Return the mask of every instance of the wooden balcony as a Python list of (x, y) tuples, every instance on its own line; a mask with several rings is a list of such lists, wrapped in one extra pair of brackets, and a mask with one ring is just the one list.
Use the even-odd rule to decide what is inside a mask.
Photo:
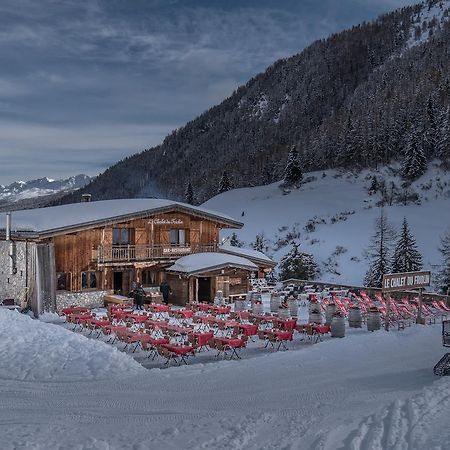
[(142, 262), (156, 260), (174, 260), (188, 254), (204, 252), (213, 252), (217, 250), (217, 243), (211, 243), (209, 244), (163, 245), (132, 245), (120, 246), (102, 245), (97, 248), (96, 253), (97, 260), (99, 264), (122, 262)]

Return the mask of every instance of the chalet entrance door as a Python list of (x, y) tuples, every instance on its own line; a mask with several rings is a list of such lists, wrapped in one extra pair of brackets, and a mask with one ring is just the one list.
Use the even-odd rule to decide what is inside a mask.
[(201, 302), (211, 302), (211, 278), (209, 277), (200, 277), (202, 278), (198, 278), (198, 300)]
[(123, 294), (122, 288), (123, 282), (123, 272), (119, 271), (114, 271), (113, 276), (113, 289), (115, 294), (119, 294), (119, 295)]

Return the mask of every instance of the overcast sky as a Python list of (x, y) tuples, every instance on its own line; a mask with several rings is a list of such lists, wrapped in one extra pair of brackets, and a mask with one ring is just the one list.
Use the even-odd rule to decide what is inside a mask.
[(315, 40), (414, 1), (398, 0), (80, 0), (0, 0), (0, 183), (5, 184), (20, 179), (25, 180), (45, 176), (55, 178), (82, 173), (95, 175), (123, 157), (160, 143), (167, 134), (232, 93), (235, 88), (279, 58), (297, 53)]

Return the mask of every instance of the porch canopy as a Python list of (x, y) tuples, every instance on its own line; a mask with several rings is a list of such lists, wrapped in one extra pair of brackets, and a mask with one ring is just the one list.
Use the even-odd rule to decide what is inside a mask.
[(198, 253), (185, 256), (178, 259), (173, 265), (166, 269), (169, 272), (174, 272), (186, 275), (187, 276), (201, 276), (201, 275), (229, 268), (240, 269), (252, 272), (258, 272), (258, 266), (249, 260), (243, 257), (223, 253), (213, 252), (208, 252), (206, 253)]

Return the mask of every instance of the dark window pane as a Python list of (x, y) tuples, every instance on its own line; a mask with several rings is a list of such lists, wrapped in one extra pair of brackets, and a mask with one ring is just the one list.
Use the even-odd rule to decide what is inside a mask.
[(179, 229), (178, 232), (178, 242), (180, 245), (184, 245), (186, 242), (186, 230), (182, 229)]
[(87, 277), (87, 273), (86, 272), (82, 272), (82, 289), (84, 289), (88, 287)]
[(57, 290), (67, 290), (68, 278), (67, 273), (58, 273), (57, 276)]
[(90, 275), (90, 288), (97, 288), (97, 274), (95, 272), (91, 272)]
[(113, 245), (120, 245), (121, 241), (121, 230), (117, 228), (113, 228)]
[(121, 243), (124, 244), (128, 244), (130, 243), (129, 238), (129, 230), (127, 228), (123, 228), (122, 230), (121, 228)]
[(174, 229), (170, 230), (170, 242), (173, 246), (174, 245), (178, 244), (178, 231), (177, 229)]

